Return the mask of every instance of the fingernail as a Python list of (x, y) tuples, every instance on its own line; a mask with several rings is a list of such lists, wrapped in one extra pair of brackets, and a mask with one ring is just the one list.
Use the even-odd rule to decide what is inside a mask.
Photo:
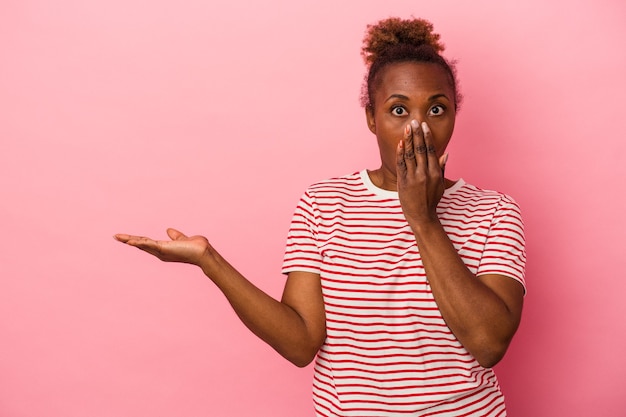
[(420, 126), (417, 120), (413, 119), (411, 122), (411, 127), (412, 125), (413, 129), (417, 130)]
[(426, 122), (422, 122), (421, 126), (424, 131), (429, 131), (429, 128)]
[(405, 128), (405, 135), (409, 135), (411, 131), (411, 125), (409, 124), (407, 124)]
[(447, 163), (449, 155), (448, 153), (445, 153), (443, 157), (443, 165), (445, 166)]

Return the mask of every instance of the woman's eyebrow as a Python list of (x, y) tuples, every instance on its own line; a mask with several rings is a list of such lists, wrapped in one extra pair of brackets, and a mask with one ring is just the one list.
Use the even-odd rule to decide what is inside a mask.
[[(392, 94), (384, 101), (386, 102), (392, 99), (410, 100), (409, 99), (409, 97), (402, 94)], [(449, 100), (448, 96), (447, 95), (443, 93), (439, 93), (431, 96), (428, 99), (428, 101), (433, 101), (437, 99), (442, 97), (448, 100)]]
[(385, 101), (386, 102), (390, 100), (395, 98), (405, 100), (409, 100), (409, 97), (401, 94), (393, 94), (389, 96)]
[(447, 99), (448, 100), (450, 99), (443, 93), (439, 93), (441, 94), (436, 94), (429, 97), (429, 101), (433, 101), (437, 99), (442, 97)]

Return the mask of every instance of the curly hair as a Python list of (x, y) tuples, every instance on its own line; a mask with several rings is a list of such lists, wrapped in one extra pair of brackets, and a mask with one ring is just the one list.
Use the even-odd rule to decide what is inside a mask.
[(440, 35), (433, 32), (433, 26), (429, 21), (417, 18), (409, 19), (403, 19), (392, 17), (367, 26), (366, 35), (364, 39), (361, 54), (368, 70), (362, 87), (361, 100), (361, 106), (373, 108), (372, 98), (379, 81), (378, 77), (384, 67), (392, 63), (407, 62), (433, 63), (440, 66), (448, 75), (455, 97), (455, 106), (458, 111), (462, 99), (457, 82), (455, 63), (446, 60), (441, 54), (445, 48), (444, 44), (440, 42)]

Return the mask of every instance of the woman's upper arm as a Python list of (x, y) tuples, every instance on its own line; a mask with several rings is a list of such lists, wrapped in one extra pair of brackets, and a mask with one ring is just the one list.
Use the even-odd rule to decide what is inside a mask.
[(316, 273), (300, 271), (288, 272), (288, 275), (281, 301), (296, 311), (303, 321), (307, 329), (308, 334), (314, 344), (321, 346), (326, 338), (326, 330), (325, 311), (322, 292), (320, 276)]

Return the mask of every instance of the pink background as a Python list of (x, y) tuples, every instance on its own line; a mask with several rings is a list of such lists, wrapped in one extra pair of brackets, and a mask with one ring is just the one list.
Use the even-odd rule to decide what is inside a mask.
[(279, 298), (284, 280), (280, 273), (283, 246), (292, 211), (303, 189), (314, 181), (378, 165), (377, 149), (358, 102), (364, 68), (358, 53), (366, 24), (391, 15), (428, 17), (447, 45), (447, 57), (456, 58), (465, 101), (450, 150), (449, 174), (514, 196), (523, 208), (527, 227), (529, 288), (522, 325), (504, 361), (497, 367), (511, 416), (622, 416), (626, 414), (625, 244), (624, 133), (626, 3), (617, 0), (504, 2), (498, 1), (261, 1), (5, 0), (0, 3), (0, 187), (2, 191), (0, 257), (0, 413), (1, 417), (208, 416), (312, 416), (310, 389), (312, 370), (293, 367), (247, 331), (209, 280), (191, 266), (165, 264), (115, 242), (110, 235), (121, 231), (164, 238), (166, 226), (206, 235), (225, 256), (264, 290)]

